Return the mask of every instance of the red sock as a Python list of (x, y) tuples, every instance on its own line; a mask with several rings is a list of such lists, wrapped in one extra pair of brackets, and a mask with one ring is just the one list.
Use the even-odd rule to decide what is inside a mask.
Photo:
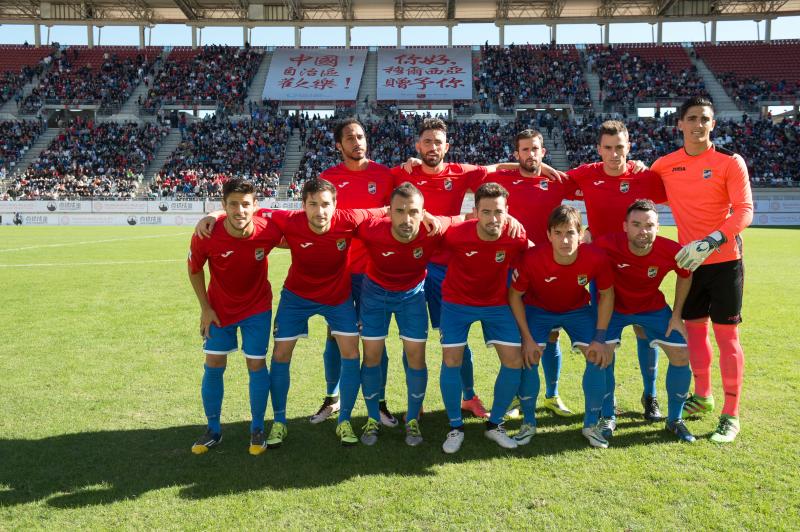
[(738, 325), (729, 325), (713, 324), (714, 333), (720, 352), (720, 367), (722, 378), (722, 383), (725, 394), (725, 400), (722, 413), (738, 418), (739, 405), (743, 378), (744, 362), (744, 354), (739, 340)]
[(708, 337), (709, 327), (708, 321), (699, 322), (693, 321), (686, 321), (685, 323), (688, 335), (687, 341), (690, 354), (690, 364), (695, 383), (695, 388), (694, 393), (702, 397), (707, 397), (712, 396), (710, 378), (710, 369), (712, 357), (712, 349), (710, 341)]

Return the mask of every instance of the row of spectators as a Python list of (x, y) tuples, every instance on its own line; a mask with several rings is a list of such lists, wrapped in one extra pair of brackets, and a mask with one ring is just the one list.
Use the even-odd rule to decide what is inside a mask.
[(85, 198), (108, 199), (135, 199), (146, 169), (169, 129), (154, 125), (139, 126), (135, 123), (97, 123), (90, 120), (76, 119), (60, 132), (51, 144), (23, 174), (15, 177), (8, 191), (9, 195), (18, 199), (74, 199)]
[(763, 79), (749, 78), (741, 78), (733, 73), (725, 73), (718, 76), (718, 78), (730, 96), (740, 108), (751, 108), (757, 106), (760, 100), (785, 100), (794, 101), (800, 94), (800, 81), (793, 81), (781, 80), (776, 82)]
[[(157, 175), (151, 185), (148, 196), (152, 199), (167, 198), (182, 200), (187, 200), (203, 198), (217, 198), (222, 196), (223, 183), (233, 175), (215, 172), (203, 168), (196, 170), (181, 170), (180, 172), (167, 175)], [(279, 176), (275, 171), (268, 175), (261, 174), (253, 175), (243, 174), (236, 177), (243, 177), (253, 182), (257, 190), (257, 196), (271, 198), (276, 196), (279, 183)]]
[(0, 123), (0, 167), (11, 167), (22, 158), (37, 138), (44, 131), (44, 124), (39, 121), (4, 121)]

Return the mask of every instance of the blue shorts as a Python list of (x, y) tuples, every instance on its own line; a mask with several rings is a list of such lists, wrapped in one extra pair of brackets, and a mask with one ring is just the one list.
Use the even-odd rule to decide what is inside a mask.
[(362, 324), (361, 337), (366, 340), (381, 340), (387, 337), (392, 314), (394, 314), (398, 326), (400, 339), (418, 342), (426, 342), (428, 333), (428, 317), (425, 299), (424, 282), (407, 291), (388, 291), (364, 275), (361, 293), (360, 319)]
[(203, 350), (205, 354), (218, 355), (226, 355), (238, 350), (237, 335), (237, 328), (241, 329), (242, 343), (242, 350), (246, 358), (257, 359), (265, 359), (269, 342), (272, 317), (272, 310), (252, 315), (240, 321), (221, 328), (211, 323), (209, 329), (209, 337), (204, 340)]
[(656, 347), (657, 344), (680, 347), (687, 347), (687, 340), (677, 331), (673, 330), (668, 338), (665, 334), (669, 326), (669, 322), (672, 316), (672, 312), (668, 305), (660, 310), (633, 314), (625, 314), (614, 311), (609, 324), (607, 338), (607, 343), (620, 344), (622, 331), (628, 325), (638, 325), (643, 328), (651, 347)]
[(588, 305), (575, 310), (562, 313), (554, 313), (534, 306), (526, 305), (526, 316), (529, 329), (535, 341), (542, 346), (546, 345), (550, 334), (554, 329), (563, 328), (569, 336), (574, 350), (578, 346), (588, 346), (594, 338), (597, 320), (595, 308)]
[(454, 347), (466, 345), (470, 327), (475, 321), (480, 321), (483, 331), (484, 340), (486, 345), (497, 344), (515, 346), (521, 346), (521, 339), (519, 331), (510, 309), (507, 305), (482, 307), (462, 305), (443, 301), (441, 317), (441, 339), (442, 347)]
[(427, 267), (427, 274), (424, 283), (425, 298), (427, 302), (430, 319), (432, 328), (436, 329), (440, 328), (442, 301), (441, 291), (443, 282), (447, 271), (447, 267), (439, 264), (429, 263)]
[(353, 336), (358, 336), (358, 326), (352, 297), (339, 305), (333, 306), (318, 303), (301, 297), (283, 287), (274, 325), (273, 333), (275, 341), (288, 341), (308, 336), (308, 319), (314, 315), (322, 315), (326, 320), (332, 335)]

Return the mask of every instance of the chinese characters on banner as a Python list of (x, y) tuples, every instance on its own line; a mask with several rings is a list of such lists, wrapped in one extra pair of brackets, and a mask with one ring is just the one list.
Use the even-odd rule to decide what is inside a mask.
[(355, 100), (361, 82), (367, 51), (363, 50), (321, 49), (304, 49), (278, 49), (273, 54), (263, 92), (263, 99), (272, 100), (301, 100), (310, 101)]
[(405, 49), (380, 49), (378, 53), (377, 92), (377, 100), (472, 100), (472, 60), (470, 48), (407, 48)]

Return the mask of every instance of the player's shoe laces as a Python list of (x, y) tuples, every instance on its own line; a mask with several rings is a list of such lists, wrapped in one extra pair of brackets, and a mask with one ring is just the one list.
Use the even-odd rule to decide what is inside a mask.
[(388, 409), (387, 405), (385, 400), (379, 402), (379, 406), (380, 420), (381, 424), (387, 427), (395, 427), (399, 424), (398, 420), (394, 417)]
[(265, 452), (267, 448), (266, 438), (263, 430), (259, 429), (251, 433), (251, 436), (249, 448), (249, 455), (257, 456)]
[(288, 430), (285, 424), (281, 422), (274, 422), (271, 428), (269, 435), (267, 439), (267, 447), (272, 448), (277, 448), (281, 446), (288, 434)]
[(405, 443), (410, 446), (418, 446), (423, 442), (423, 438), (420, 430), (418, 420), (414, 419), (406, 424), (405, 430), (406, 434), (405, 439)]
[(191, 449), (192, 453), (197, 455), (206, 453), (211, 448), (221, 443), (222, 439), (221, 433), (213, 433), (209, 428), (193, 445)]
[(725, 414), (720, 416), (718, 425), (710, 438), (714, 443), (729, 443), (734, 441), (740, 430), (740, 424), (738, 418)]
[(453, 429), (448, 433), (445, 441), (442, 446), (443, 452), (447, 454), (453, 454), (459, 451), (464, 440), (464, 436), (463, 427)]
[(315, 414), (309, 417), (309, 421), (313, 424), (318, 424), (324, 421), (333, 414), (339, 411), (340, 407), (339, 396), (326, 396), (324, 399), (322, 404)]
[(471, 413), (475, 417), (487, 419), (489, 418), (489, 413), (488, 413), (479, 397), (476, 394), (472, 399), (466, 400), (462, 400), (461, 405), (461, 410)]
[(519, 431), (513, 436), (513, 440), (517, 443), (518, 446), (527, 445), (531, 440), (536, 433), (536, 426), (531, 424), (523, 423), (520, 427)]
[(489, 439), (496, 442), (501, 447), (507, 449), (514, 449), (518, 447), (518, 443), (508, 435), (505, 429), (502, 425), (496, 425), (494, 426), (487, 424), (487, 429), (484, 434)]
[(641, 399), (641, 403), (644, 409), (644, 418), (649, 421), (662, 421), (664, 417), (661, 412), (659, 404), (655, 396), (642, 395)]
[(598, 422), (598, 425), (583, 428), (582, 431), (583, 436), (587, 439), (592, 447), (601, 448), (608, 448), (609, 444), (602, 434), (601, 430)]
[(366, 445), (371, 446), (376, 444), (378, 440), (378, 436), (380, 428), (380, 423), (372, 418), (368, 418), (367, 422), (364, 426), (362, 435), (360, 439), (362, 443)]
[(543, 407), (551, 411), (556, 415), (562, 417), (568, 417), (573, 415), (573, 411), (572, 411), (566, 406), (558, 395), (551, 397), (545, 397), (542, 403)]
[(598, 425), (600, 431), (604, 439), (609, 440), (612, 436), (617, 427), (616, 419), (612, 418), (600, 418)]
[(684, 442), (691, 443), (695, 442), (696, 440), (695, 436), (690, 432), (683, 419), (677, 419), (673, 421), (666, 421), (665, 428), (667, 431), (672, 433), (678, 437), (678, 439)]
[(713, 412), (715, 405), (713, 396), (705, 397), (694, 394), (685, 402), (683, 409), (682, 417), (701, 416)]
[(343, 446), (350, 446), (358, 444), (358, 438), (357, 438), (350, 422), (351, 421), (343, 421), (337, 425), (336, 431), (336, 435), (340, 438), (340, 441)]
[(515, 420), (521, 418), (520, 405), (520, 401), (518, 396), (515, 396), (510, 405), (503, 419), (507, 421), (508, 420)]

